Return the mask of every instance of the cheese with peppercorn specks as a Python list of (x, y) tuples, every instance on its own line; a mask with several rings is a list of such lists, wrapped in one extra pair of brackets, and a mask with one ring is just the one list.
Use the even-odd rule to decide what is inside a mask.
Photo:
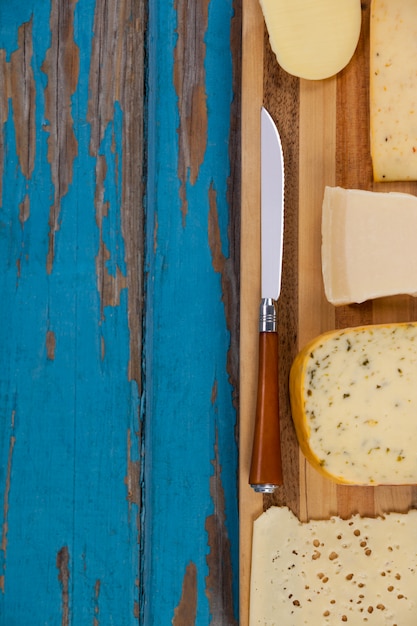
[(254, 522), (250, 600), (250, 626), (319, 626), (345, 624), (349, 626), (414, 626), (417, 622), (417, 511), (413, 510), (405, 514), (392, 513), (376, 518), (362, 518), (357, 515), (347, 520), (335, 516), (330, 519), (303, 523), (286, 507), (271, 507)]

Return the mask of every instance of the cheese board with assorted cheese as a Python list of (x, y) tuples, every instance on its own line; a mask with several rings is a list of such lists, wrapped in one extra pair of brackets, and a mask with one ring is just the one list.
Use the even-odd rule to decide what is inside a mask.
[[(240, 412), (240, 625), (309, 623), (299, 609), (308, 604), (314, 585), (326, 590), (326, 603), (317, 605), (324, 623), (417, 624), (417, 592), (410, 598), (417, 573), (417, 541), (413, 509), (417, 508), (416, 439), (413, 400), (417, 379), (417, 360), (408, 348), (416, 342), (410, 338), (417, 324), (417, 303), (413, 265), (417, 260), (413, 223), (417, 192), (417, 173), (412, 164), (417, 143), (412, 100), (405, 102), (417, 85), (407, 74), (414, 53), (405, 54), (393, 40), (406, 42), (417, 21), (417, 5), (409, 0), (368, 0), (361, 3), (360, 35), (352, 55), (334, 75), (309, 79), (283, 69), (271, 42), (261, 0), (243, 0), (242, 71), (242, 170)], [(255, 494), (248, 482), (257, 386), (257, 323), (260, 286), (260, 202), (259, 155), (260, 109), (265, 106), (276, 123), (281, 139), (285, 165), (285, 212), (282, 285), (278, 307), (280, 424), (283, 483), (272, 495)], [(258, 571), (269, 575), (270, 598), (278, 593), (273, 574), (283, 579), (280, 557), (290, 548), (310, 555), (313, 527), (319, 543), (333, 546), (329, 554), (338, 554), (333, 543), (335, 523), (340, 536), (354, 524), (376, 557), (364, 559), (360, 549), (352, 570), (336, 576), (341, 558), (330, 559), (333, 575), (326, 586), (320, 565), (283, 562), (300, 576), (288, 581), (298, 592), (281, 595), (286, 608), (273, 608)], [(305, 403), (315, 395), (311, 354), (324, 343), (342, 335), (346, 353), (334, 359), (340, 374), (332, 372), (331, 390), (337, 387), (335, 380), (346, 374), (337, 403), (341, 418), (335, 420), (335, 432), (321, 422), (323, 437), (312, 437), (314, 414), (330, 403), (325, 378), (321, 379), (319, 399), (313, 407)], [(370, 577), (371, 567), (379, 567), (379, 552), (388, 549), (382, 539), (385, 531), (394, 536), (398, 518), (405, 540), (379, 577), (382, 586), (394, 569), (401, 578), (399, 555), (404, 549), (411, 559), (407, 566), (414, 576), (403, 585), (390, 583), (372, 590), (372, 601), (366, 604), (371, 588), (362, 592), (358, 580)], [(355, 582), (355, 595), (350, 605), (339, 601), (341, 586), (351, 572)], [(339, 465), (325, 464), (337, 444)], [(395, 111), (396, 96), (403, 103), (399, 123)], [(405, 31), (391, 40), (386, 34), (391, 29)], [(321, 366), (328, 355), (324, 349), (316, 360)], [(368, 411), (364, 404), (377, 407), (378, 415)], [(397, 417), (404, 404), (409, 412)], [(387, 92), (393, 100), (381, 102)], [(390, 426), (381, 426), (384, 415)], [(364, 255), (359, 265), (359, 248)], [(373, 388), (368, 398), (366, 387)], [(365, 442), (361, 452), (358, 442)]]

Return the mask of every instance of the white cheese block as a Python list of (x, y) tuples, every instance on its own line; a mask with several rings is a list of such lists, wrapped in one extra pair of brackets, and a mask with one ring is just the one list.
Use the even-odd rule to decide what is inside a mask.
[(261, 5), (272, 49), (276, 55), (278, 62), (284, 70), (293, 75), (303, 78), (315, 80), (327, 78), (336, 74), (348, 64), (357, 46), (361, 27), (361, 4), (359, 0), (259, 0)]
[(417, 180), (417, 76), (416, 72), (417, 62), (417, 4), (415, 0), (372, 0), (370, 30), (370, 108), (371, 150), (375, 181), (386, 181)]
[(409, 194), (395, 192), (381, 193), (357, 190), (348, 190), (337, 187), (326, 187), (322, 207), (322, 269), (325, 293), (329, 302), (336, 305), (362, 302), (369, 299), (392, 295), (402, 294), (417, 295), (417, 197)]
[(345, 521), (335, 516), (329, 520), (302, 523), (286, 508), (271, 507), (254, 522), (250, 599), (250, 626), (318, 626), (346, 624), (350, 626), (415, 626), (417, 622), (417, 511), (413, 510), (406, 514), (389, 514), (382, 518), (362, 518), (355, 516)]
[(417, 484), (417, 322), (365, 326), (328, 332), (315, 338), (304, 347), (294, 360), (290, 373), (290, 396), (293, 420), (301, 450), (313, 466), (328, 478), (340, 483), (366, 485), (389, 484)]

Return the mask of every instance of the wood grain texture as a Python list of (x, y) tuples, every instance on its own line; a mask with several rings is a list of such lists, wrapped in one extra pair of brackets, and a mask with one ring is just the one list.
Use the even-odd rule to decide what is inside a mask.
[(259, 346), (258, 351), (259, 355), (257, 400), (251, 466), (249, 476), (249, 481), (252, 487), (271, 484), (276, 485), (282, 485), (282, 469), (280, 452), (281, 448), (280, 439), (278, 376), (278, 336), (276, 332), (261, 332), (259, 336)]
[[(366, 488), (339, 486), (320, 476), (306, 461), (299, 451), (293, 428), (288, 395), (288, 376), (293, 357), (308, 340), (327, 330), (365, 323), (416, 320), (416, 300), (409, 297), (384, 298), (363, 304), (335, 308), (326, 301), (321, 277), (321, 206), (325, 184), (381, 191), (389, 189), (417, 192), (416, 183), (373, 184), (369, 147), (369, 112), (368, 98), (370, 2), (362, 2), (362, 29), (359, 43), (351, 63), (335, 77), (322, 81), (306, 81), (289, 76), (278, 65), (271, 51), (257, 0), (246, 0), (243, 5), (243, 29), (242, 142), (242, 177), (241, 382), (250, 391), (241, 397), (241, 511), (241, 625), (248, 624), (248, 596), (250, 576), (251, 534), (253, 519), (271, 505), (287, 505), (302, 519), (314, 518), (325, 519), (336, 513), (346, 518), (354, 513), (377, 515), (385, 511), (404, 511), (416, 505), (416, 487), (386, 487)], [(253, 309), (259, 296), (259, 278), (253, 274), (259, 270), (259, 196), (253, 192), (251, 197), (256, 206), (249, 207), (244, 199), (259, 182), (259, 152), (250, 154), (250, 141), (258, 131), (257, 120), (261, 103), (269, 109), (277, 124), (283, 143), (286, 180), (286, 212), (284, 250), (284, 283), (280, 301), (279, 334), (287, 338), (282, 350), (286, 356), (280, 366), (280, 394), (283, 447), (283, 464), (284, 484), (274, 495), (258, 500), (249, 494), (247, 484), (249, 465), (245, 452), (252, 436), (254, 408), (251, 395), (256, 378), (256, 349), (253, 338), (256, 316)], [(258, 80), (263, 71), (263, 81)]]
[(239, 315), (241, 2), (237, 0), (156, 0), (59, 0), (37, 3), (25, 0), (18, 3), (0, 3), (0, 454), (0, 625), (40, 624), (68, 626), (238, 624), (238, 491)]
[(61, 0), (50, 3), (0, 3), (0, 293), (0, 494), (0, 625), (18, 624), (136, 624), (139, 617), (140, 525), (141, 513), (140, 468), (141, 426), (141, 338), (143, 301), (143, 123), (145, 3), (120, 0), (103, 3)]
[(251, 460), (254, 426), (253, 418), (256, 406), (257, 374), (254, 366), (258, 361), (258, 328), (260, 285), (259, 269), (260, 265), (260, 231), (259, 208), (260, 181), (259, 174), (260, 145), (257, 139), (260, 135), (260, 113), (263, 97), (263, 69), (264, 48), (263, 44), (264, 28), (262, 16), (258, 2), (254, 0), (242, 0), (242, 91), (241, 140), (242, 144), (241, 245), (240, 326), (240, 390), (239, 469), (239, 551), (240, 555), (239, 568), (239, 612), (240, 624), (247, 624), (249, 612), (249, 593), (252, 528), (253, 521), (263, 510), (262, 496), (255, 494), (248, 481)]
[(145, 358), (145, 441), (144, 598), (142, 619), (144, 624), (236, 624), (238, 619), (238, 582), (237, 431), (239, 302), (238, 245), (240, 176), (238, 143), (239, 93), (233, 89), (239, 83), (240, 3), (222, 0), (164, 1), (149, 3), (148, 54), (150, 81), (148, 95), (147, 225)]

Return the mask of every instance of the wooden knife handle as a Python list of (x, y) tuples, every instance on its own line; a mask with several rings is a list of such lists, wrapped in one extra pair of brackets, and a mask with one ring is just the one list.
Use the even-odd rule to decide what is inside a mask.
[(278, 376), (278, 332), (259, 332), (259, 358), (258, 385), (253, 446), (249, 482), (256, 491), (267, 493), (273, 492), (276, 486), (281, 485), (283, 481), (281, 456), (279, 411)]

